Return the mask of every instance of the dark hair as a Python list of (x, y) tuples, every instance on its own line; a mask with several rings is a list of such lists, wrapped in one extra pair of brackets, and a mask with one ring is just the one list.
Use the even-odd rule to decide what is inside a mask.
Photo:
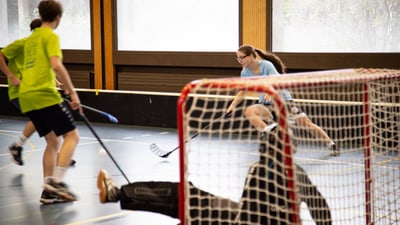
[(45, 0), (40, 2), (38, 8), (40, 16), (43, 22), (51, 22), (55, 20), (57, 16), (62, 16), (63, 10), (61, 3), (55, 0)]
[(258, 49), (251, 45), (247, 44), (246, 44), (239, 47), (238, 51), (242, 52), (246, 55), (251, 55), (254, 57), (258, 56), (256, 55), (258, 54), (262, 59), (270, 61), (274, 66), (277, 70), (278, 72), (282, 74), (286, 72), (286, 68), (284, 64), (279, 57), (275, 54), (270, 52), (266, 52), (260, 49)]
[(39, 18), (35, 18), (37, 19), (32, 20), (30, 24), (30, 30), (32, 31), (36, 28), (41, 26), (42, 24), (42, 20)]

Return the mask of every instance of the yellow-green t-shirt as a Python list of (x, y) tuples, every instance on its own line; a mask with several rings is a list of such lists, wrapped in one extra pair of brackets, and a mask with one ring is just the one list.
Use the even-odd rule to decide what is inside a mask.
[(38, 110), (62, 102), (62, 98), (56, 87), (56, 75), (51, 67), (50, 58), (54, 56), (62, 58), (62, 52), (60, 47), (58, 35), (54, 33), (52, 29), (48, 28), (44, 28), (36, 28), (30, 36), (26, 40), (24, 51), (24, 55), (25, 59), (24, 64), (23, 78), (19, 88), (19, 103), (21, 107), (21, 111), (24, 113), (34, 110)]
[[(15, 41), (8, 45), (4, 48), (1, 50), (5, 57), (7, 58), (8, 64), (9, 69), (14, 73), (14, 75), (20, 79), (22, 79), (22, 72), (24, 64), (24, 46), (27, 38), (23, 38)], [(18, 98), (18, 94), (19, 88), (16, 86), (12, 85), (11, 81), (8, 78), (8, 91), (9, 99), (10, 101), (16, 98)]]

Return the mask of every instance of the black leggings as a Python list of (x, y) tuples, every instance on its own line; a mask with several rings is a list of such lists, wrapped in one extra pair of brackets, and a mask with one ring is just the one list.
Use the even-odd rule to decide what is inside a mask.
[[(290, 224), (290, 215), (279, 213), (279, 210), (271, 210), (271, 203), (282, 207), (287, 207), (287, 200), (286, 193), (278, 193), (282, 198), (270, 197), (277, 195), (268, 194), (274, 192), (282, 192), (278, 188), (269, 183), (262, 184), (265, 188), (264, 194), (255, 193), (250, 189), (256, 185), (260, 187), (260, 181), (256, 182), (257, 177), (266, 175), (265, 167), (260, 167), (257, 162), (250, 168), (246, 183), (249, 187), (244, 189), (240, 203), (214, 195), (198, 188), (189, 183), (191, 196), (196, 194), (202, 198), (190, 198), (191, 211), (190, 212), (192, 220), (189, 224), (224, 224), (228, 225), (239, 224), (272, 224)], [(132, 210), (139, 210), (160, 213), (175, 218), (179, 218), (178, 209), (178, 183), (174, 182), (137, 182), (121, 186), (120, 199), (121, 209)], [(296, 174), (300, 200), (306, 203), (313, 219), (317, 225), (328, 225), (332, 224), (330, 210), (326, 200), (311, 181), (305, 171), (297, 165)], [(265, 216), (253, 215), (250, 212), (255, 209), (265, 211)], [(263, 201), (251, 201), (256, 195), (259, 199), (263, 195)], [(280, 222), (281, 218), (286, 218), (287, 222)]]

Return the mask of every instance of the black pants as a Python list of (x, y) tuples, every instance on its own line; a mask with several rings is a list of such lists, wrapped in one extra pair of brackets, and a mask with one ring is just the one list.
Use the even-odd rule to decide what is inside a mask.
[[(190, 212), (192, 220), (189, 224), (223, 224), (227, 225), (246, 224), (276, 224), (283, 225), (291, 223), (291, 214), (284, 210), (289, 204), (287, 194), (283, 189), (276, 186), (274, 182), (269, 182), (264, 179), (259, 179), (259, 177), (266, 177), (269, 169), (257, 163), (250, 168), (246, 181), (245, 189), (243, 191), (240, 203), (211, 194), (194, 186), (190, 183), (190, 192), (192, 197), (195, 193), (202, 198), (190, 198), (191, 211)], [(121, 209), (134, 210), (141, 210), (159, 213), (170, 216), (174, 218), (179, 218), (178, 211), (178, 183), (174, 182), (135, 182), (121, 187), (120, 198)], [(300, 200), (306, 203), (313, 219), (317, 225), (328, 225), (332, 224), (330, 210), (326, 200), (311, 181), (305, 171), (297, 165), (296, 174)], [(285, 182), (284, 180), (274, 179), (278, 182)], [(261, 212), (262, 217), (258, 214), (251, 212)]]

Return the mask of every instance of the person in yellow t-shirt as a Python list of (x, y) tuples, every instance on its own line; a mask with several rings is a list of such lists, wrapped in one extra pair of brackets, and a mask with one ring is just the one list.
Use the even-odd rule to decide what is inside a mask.
[(40, 201), (43, 203), (53, 203), (55, 199), (50, 196), (56, 195), (60, 201), (73, 201), (77, 200), (76, 195), (69, 191), (67, 184), (63, 182), (64, 176), (68, 168), (76, 148), (79, 141), (79, 134), (77, 129), (71, 112), (66, 102), (64, 102), (56, 86), (56, 78), (63, 84), (63, 88), (70, 96), (71, 100), (69, 104), (72, 110), (77, 110), (82, 114), (82, 110), (79, 97), (70, 78), (69, 74), (62, 62), (62, 52), (60, 46), (58, 35), (52, 31), (58, 27), (60, 22), (63, 10), (60, 1), (46, 0), (40, 2), (38, 6), (39, 14), (42, 20), (42, 25), (34, 30), (31, 35), (27, 38), (24, 49), (24, 69), (23, 78), (19, 88), (19, 99), (22, 113), (26, 113), (33, 123), (40, 137), (44, 137), (46, 141), (46, 145), (43, 157), (43, 166), (44, 188)]
[[(5, 73), (8, 79), (8, 93), (9, 99), (13, 106), (20, 112), (21, 112), (18, 95), (19, 89), (19, 85), (22, 78), (23, 69), (24, 63), (24, 46), (27, 38), (23, 38), (15, 41), (8, 45), (0, 51), (0, 70)], [(13, 142), (8, 148), (12, 161), (17, 165), (21, 166), (24, 164), (22, 156), (23, 146), (29, 137), (35, 132), (35, 128), (32, 121), (28, 121), (24, 127), (22, 134), (18, 137), (17, 141)], [(40, 18), (36, 18), (31, 21), (30, 26), (30, 30), (32, 31), (36, 28), (41, 26), (42, 22)], [(70, 164), (72, 166), (76, 164), (76, 160), (72, 160)], [(57, 86), (62, 86), (61, 83)]]
[[(20, 112), (21, 110), (19, 104), (18, 95), (19, 85), (22, 78), (22, 71), (24, 63), (24, 46), (27, 38), (24, 38), (17, 40), (8, 45), (0, 51), (0, 70), (5, 73), (8, 79), (8, 93), (10, 101), (16, 109)], [(35, 132), (35, 128), (32, 122), (28, 121), (25, 126), (22, 133), (19, 137), (17, 141), (12, 144), (8, 147), (8, 151), (10, 152), (11, 158), (14, 163), (18, 165), (23, 165), (23, 161), (22, 156), (23, 146), (26, 140)], [(38, 27), (40, 27), (42, 23), (41, 19), (38, 18), (31, 21), (30, 26), (31, 31)], [(6, 60), (8, 63), (7, 65)]]

